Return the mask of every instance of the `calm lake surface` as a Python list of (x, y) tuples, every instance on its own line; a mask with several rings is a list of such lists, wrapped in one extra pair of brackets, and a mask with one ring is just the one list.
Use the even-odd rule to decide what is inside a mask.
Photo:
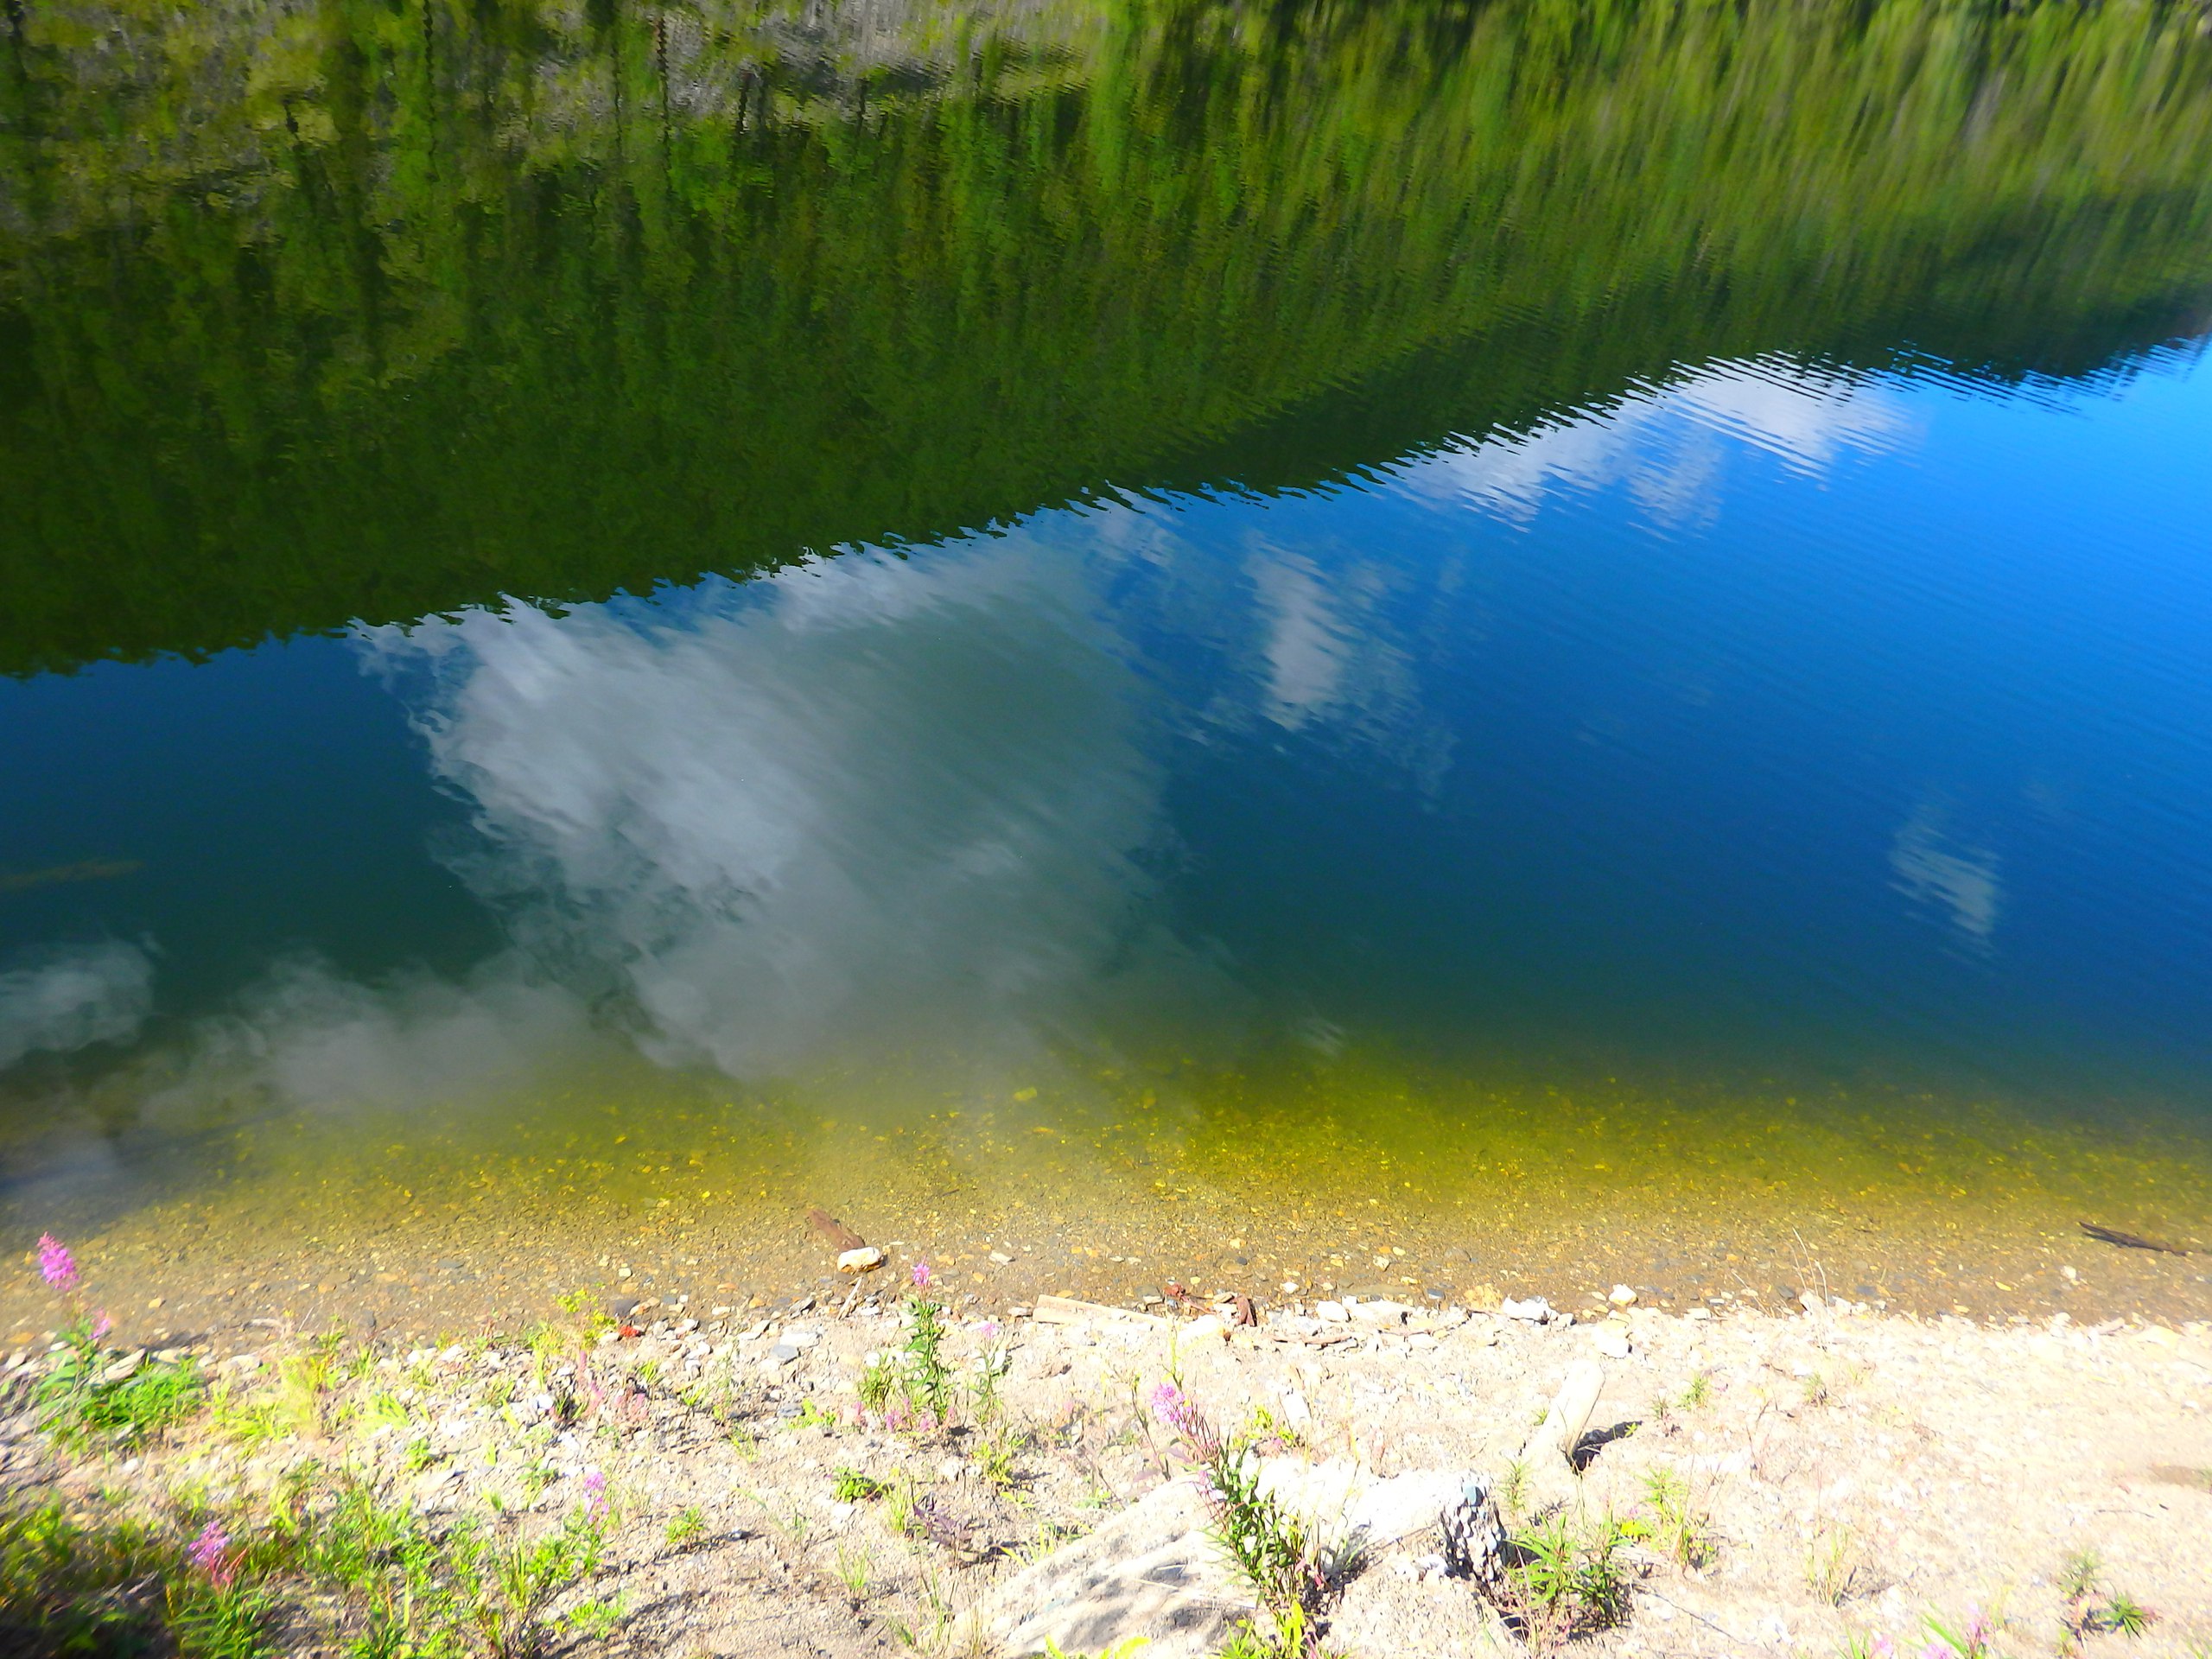
[(515, 1299), (633, 1256), (646, 1276), (797, 1288), (823, 1269), (798, 1218), (809, 1203), (976, 1269), (976, 1294), (1123, 1293), (1171, 1267), (1205, 1281), (1553, 1290), (1626, 1277), (1665, 1297), (1831, 1289), (1920, 1306), (2205, 1303), (2201, 1262), (2084, 1243), (2076, 1220), (2212, 1243), (2212, 43), (2191, 10), (1900, 4), (645, 7), (327, 2), (158, 16), (98, 3), (10, 12), (0, 64), (0, 1205), (17, 1234), (64, 1225), (149, 1279), (296, 1258), (308, 1300), (442, 1270)]

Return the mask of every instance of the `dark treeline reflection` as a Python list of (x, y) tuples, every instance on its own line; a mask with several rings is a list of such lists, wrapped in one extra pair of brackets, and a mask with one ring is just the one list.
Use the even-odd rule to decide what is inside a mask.
[(1994, 380), (2092, 372), (2200, 326), (2212, 280), (2212, 51), (2193, 9), (1941, 0), (1222, 3), (831, 11), (409, 0), (202, 5), (20, 0), (0, 47), (0, 663), (12, 673), (421, 614), (507, 595), (583, 599), (850, 543), (931, 538), (1110, 488), (1306, 485), (1457, 434), (1525, 423), (1688, 362), (1775, 352), (1870, 367), (1933, 364)]

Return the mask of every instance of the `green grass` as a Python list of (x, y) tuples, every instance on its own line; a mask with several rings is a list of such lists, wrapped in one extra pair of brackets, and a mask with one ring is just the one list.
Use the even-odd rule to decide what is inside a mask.
[(126, 1443), (146, 1440), (198, 1414), (207, 1401), (208, 1389), (198, 1363), (188, 1358), (175, 1363), (143, 1358), (127, 1376), (103, 1380), (123, 1357), (103, 1350), (90, 1325), (80, 1319), (60, 1333), (66, 1348), (35, 1390), (32, 1402), (40, 1426), (66, 1445), (103, 1437)]

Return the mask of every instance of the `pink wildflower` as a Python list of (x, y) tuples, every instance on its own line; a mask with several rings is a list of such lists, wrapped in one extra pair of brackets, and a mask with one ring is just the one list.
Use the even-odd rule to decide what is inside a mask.
[(114, 1328), (112, 1321), (104, 1309), (96, 1316), (91, 1332), (92, 1338), (96, 1342), (104, 1339)]
[(582, 1483), (584, 1497), (584, 1513), (588, 1518), (595, 1521), (604, 1517), (610, 1512), (611, 1505), (607, 1495), (608, 1480), (602, 1471), (594, 1469), (586, 1473)]
[(41, 1272), (48, 1286), (57, 1290), (66, 1291), (74, 1288), (79, 1274), (72, 1255), (66, 1246), (50, 1234), (41, 1234), (37, 1246)]
[(925, 1259), (917, 1261), (912, 1271), (912, 1282), (917, 1288), (926, 1288), (932, 1283), (932, 1273), (927, 1262)]
[(211, 1519), (186, 1550), (189, 1565), (219, 1587), (227, 1587), (236, 1576), (236, 1563), (231, 1553), (231, 1541), (220, 1522)]

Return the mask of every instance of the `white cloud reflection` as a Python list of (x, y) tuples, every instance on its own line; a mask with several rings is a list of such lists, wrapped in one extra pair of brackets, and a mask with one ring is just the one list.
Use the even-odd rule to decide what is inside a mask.
[(1520, 522), (1530, 519), (1554, 493), (1625, 486), (1651, 518), (1669, 526), (1697, 522), (1716, 508), (1731, 441), (1767, 452), (1802, 475), (1823, 474), (1849, 454), (1876, 454), (1914, 441), (1921, 429), (1904, 401), (1878, 385), (1779, 360), (1758, 359), (1706, 368), (1662, 387), (1631, 393), (1594, 410), (1539, 426), (1526, 434), (1497, 436), (1410, 463), (1398, 474), (1408, 491), (1435, 502), (1471, 504)]
[(98, 1043), (125, 1041), (135, 1035), (152, 1009), (153, 963), (147, 950), (124, 941), (104, 942), (54, 949), (0, 974), (0, 1071), (39, 1051), (67, 1053)]
[(2003, 899), (1997, 855), (1988, 849), (1959, 845), (1945, 833), (1943, 815), (1937, 808), (1923, 804), (1910, 815), (1895, 836), (1888, 857), (1896, 887), (1913, 901), (1938, 908), (1959, 933), (1978, 948), (1987, 947), (1999, 918)]
[(1139, 680), (1103, 624), (1072, 552), (1009, 538), (912, 560), (855, 554), (652, 609), (584, 607), (556, 620), (526, 606), (372, 635), (370, 648), (398, 675), (430, 671), (422, 722), (438, 774), (473, 799), (486, 848), (461, 865), (475, 888), (504, 906), (524, 954), (589, 994), (613, 992), (634, 1010), (647, 1052), (675, 1063), (703, 1058), (739, 1077), (941, 1047), (952, 1033), (1003, 1058), (1123, 998), (1154, 1006), (1187, 997), (1205, 971), (1147, 919), (1152, 883), (1138, 857), (1162, 832), (1162, 770), (1135, 741)]

